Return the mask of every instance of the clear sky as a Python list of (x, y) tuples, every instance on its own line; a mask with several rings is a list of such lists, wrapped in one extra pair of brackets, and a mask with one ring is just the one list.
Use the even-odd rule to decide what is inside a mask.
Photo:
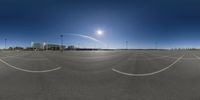
[[(158, 48), (167, 48), (184, 47), (184, 48), (195, 47), (200, 48), (200, 0), (145, 0), (147, 1), (139, 0), (91, 0), (0, 0), (0, 48), (4, 48), (4, 38), (7, 38), (7, 47), (12, 46), (30, 46), (31, 42), (42, 42), (46, 41), (50, 43), (59, 43), (60, 41), (59, 35), (64, 34), (64, 44), (68, 45), (72, 44), (82, 46), (82, 47), (93, 46), (101, 47), (105, 48), (109, 46), (109, 48), (125, 48), (125, 41), (128, 41), (129, 48), (155, 48), (155, 42)], [(91, 40), (70, 35), (68, 34), (80, 34), (90, 36), (99, 40), (106, 44), (104, 46)], [(104, 31), (103, 36), (97, 36), (95, 32), (98, 28)]]

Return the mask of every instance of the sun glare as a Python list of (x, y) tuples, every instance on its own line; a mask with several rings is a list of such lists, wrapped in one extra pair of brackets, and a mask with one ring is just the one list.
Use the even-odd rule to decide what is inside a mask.
[(97, 30), (97, 35), (103, 35), (103, 31), (101, 30)]

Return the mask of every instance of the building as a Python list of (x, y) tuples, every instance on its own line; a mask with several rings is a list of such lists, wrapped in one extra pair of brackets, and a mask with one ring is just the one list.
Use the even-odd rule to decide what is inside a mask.
[(37, 43), (33, 42), (32, 41), (31, 46), (34, 50), (60, 50), (65, 48), (65, 47), (63, 44), (62, 46), (57, 44), (53, 44), (41, 43)]
[(24, 50), (24, 48), (22, 47), (14, 47), (14, 50)]
[(57, 44), (45, 44), (44, 47), (45, 50), (60, 50), (65, 48), (65, 46), (63, 44), (62, 46)]
[(30, 51), (35, 50), (31, 47), (26, 47), (25, 50)]
[(69, 45), (67, 49), (70, 50), (75, 50), (77, 48), (73, 45), (70, 45), (70, 47)]
[(44, 48), (44, 43), (39, 43), (33, 42), (32, 41), (31, 46), (34, 50), (43, 50)]

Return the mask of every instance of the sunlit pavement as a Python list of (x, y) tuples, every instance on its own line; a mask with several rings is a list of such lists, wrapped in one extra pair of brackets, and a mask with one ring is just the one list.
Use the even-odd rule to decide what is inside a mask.
[[(200, 58), (200, 51), (67, 51), (63, 52), (53, 51), (39, 51), (35, 52), (31, 51), (0, 51), (0, 59), (2, 60), (0, 63), (0, 100), (200, 100)], [(113, 69), (126, 73), (137, 74), (143, 74), (158, 71), (169, 66), (172, 65), (171, 67), (161, 72), (145, 76), (133, 76), (119, 73), (112, 70)], [(34, 72), (26, 72), (30, 70)], [(45, 70), (49, 70), (46, 73)], [(180, 60), (176, 59), (180, 58)], [(50, 70), (55, 69), (57, 70)]]

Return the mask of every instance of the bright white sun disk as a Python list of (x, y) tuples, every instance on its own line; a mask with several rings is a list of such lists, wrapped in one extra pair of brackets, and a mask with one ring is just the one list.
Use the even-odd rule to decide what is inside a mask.
[(104, 34), (103, 33), (103, 31), (101, 30), (97, 30), (97, 34), (100, 35)]

